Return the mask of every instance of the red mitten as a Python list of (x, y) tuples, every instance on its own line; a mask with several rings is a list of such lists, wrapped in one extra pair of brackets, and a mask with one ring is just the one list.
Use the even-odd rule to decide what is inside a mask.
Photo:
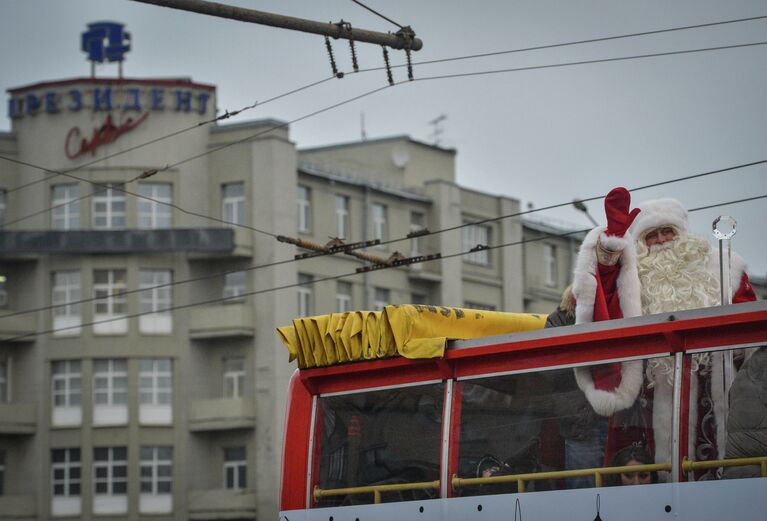
[(640, 211), (638, 208), (629, 211), (631, 200), (630, 194), (628, 190), (622, 187), (617, 187), (610, 191), (605, 200), (605, 210), (607, 221), (606, 235), (622, 237), (631, 225)]

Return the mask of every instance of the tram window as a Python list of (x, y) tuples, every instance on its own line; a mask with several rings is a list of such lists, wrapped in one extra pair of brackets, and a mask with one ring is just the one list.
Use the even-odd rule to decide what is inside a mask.
[[(613, 455), (625, 446), (638, 445), (653, 451), (652, 394), (644, 377), (645, 361), (636, 361), (632, 367), (636, 373), (638, 385), (637, 398), (630, 405), (607, 416), (598, 414), (578, 385), (572, 368), (550, 370), (466, 380), (456, 385), (456, 393), (460, 398), (460, 433), (457, 458), (457, 473), (461, 478), (477, 478), (593, 468), (609, 466)], [(593, 476), (573, 477), (562, 476), (555, 479), (531, 479), (524, 482), (524, 491), (534, 491), (593, 487), (595, 483)], [(461, 496), (517, 492), (517, 483), (490, 483), (466, 485), (455, 492)], [(605, 364), (579, 368), (591, 374), (621, 373), (621, 365)], [(658, 422), (667, 432), (671, 431), (671, 413)]]
[[(428, 482), (439, 480), (444, 384), (433, 384), (326, 397), (318, 399), (317, 438), (320, 444), (315, 453), (319, 458), (319, 477), (314, 482), (323, 490), (374, 485)], [(321, 507), (374, 503), (374, 495), (369, 493), (331, 495), (320, 499), (316, 504)], [(414, 490), (381, 493), (381, 502), (389, 502), (430, 499), (438, 496), (438, 489), (419, 488)]]

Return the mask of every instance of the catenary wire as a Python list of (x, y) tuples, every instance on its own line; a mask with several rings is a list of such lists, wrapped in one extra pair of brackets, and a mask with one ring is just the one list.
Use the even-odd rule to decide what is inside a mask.
[[(58, 332), (122, 320), (130, 319), (150, 315), (240, 299), (244, 297), (253, 296), (299, 287), (311, 286), (319, 283), (348, 278), (361, 274), (355, 271), (343, 274), (318, 278), (306, 282), (287, 284), (249, 292), (245, 292), (235, 296), (222, 297), (167, 307), (157, 310), (123, 315), (116, 317), (83, 323), (77, 325), (51, 329), (32, 333), (28, 333), (5, 339), (4, 342), (11, 342), (31, 337), (35, 337)], [(547, 233), (543, 236), (485, 247), (482, 251), (489, 251), (513, 246), (517, 246), (549, 239), (553, 237), (566, 237), (587, 232), (592, 228), (584, 229), (557, 234)], [(753, 201), (767, 198), (767, 193), (757, 196), (717, 203), (687, 210), (690, 213), (707, 209)], [(453, 258), (476, 253), (475, 249), (441, 256), (439, 259), (424, 260), (423, 262)], [(377, 271), (395, 268), (398, 266), (386, 266)]]
[(375, 10), (364, 4), (358, 0), (351, 0), (351, 1), (369, 11), (373, 13), (383, 19), (402, 29), (403, 29), (403, 26)]
[[(533, 46), (500, 51), (495, 51), (462, 56), (443, 58), (413, 62), (413, 65), (427, 65), (457, 61), (475, 59), (517, 53), (541, 50), (608, 41), (622, 39), (694, 29), (752, 21), (767, 19), (767, 14), (758, 16), (676, 27), (618, 35), (594, 38), (558, 43)], [(374, 68), (361, 69), (357, 72), (381, 71), (385, 67), (376, 67)], [(407, 64), (392, 65), (393, 68), (407, 67)]]
[[(231, 273), (257, 270), (298, 261), (303, 259), (292, 258), (261, 265), (256, 265), (243, 268), (211, 273), (203, 276), (126, 291), (121, 291), (119, 295), (137, 293), (170, 287), (226, 275)], [(459, 229), (470, 226), (483, 224), (572, 205), (572, 201), (565, 202), (475, 221), (468, 221), (460, 225), (427, 232), (417, 235), (418, 238), (425, 237)], [(767, 163), (767, 160), (761, 160), (684, 176), (631, 188), (630, 193), (674, 183), (700, 178), (706, 176), (732, 171), (757, 165)], [(54, 305), (49, 305), (37, 308), (17, 311), (0, 315), (0, 319), (8, 317), (53, 309), (90, 302), (104, 298), (115, 296), (115, 294), (111, 294), (104, 297), (97, 298), (93, 297)], [(410, 235), (381, 242), (380, 245), (385, 245), (410, 240)], [(603, 199), (605, 195), (598, 195), (579, 200), (583, 202), (589, 202)]]
[[(637, 55), (544, 65), (490, 70), (423, 77), (395, 82), (392, 86), (419, 81), (436, 80), (504, 73), (527, 71), (581, 65), (649, 58), (692, 53), (714, 51), (765, 45), (767, 41), (741, 44)], [(388, 85), (369, 91), (291, 120), (231, 142), (227, 143), (155, 170), (155, 173), (168, 170), (235, 145), (245, 143), (271, 131), (276, 130), (320, 114), (387, 89)], [(177, 205), (134, 193), (117, 187), (112, 187), (118, 191), (160, 204), (170, 206), (190, 215), (209, 219), (229, 225), (239, 226), (274, 237), (276, 234), (255, 228), (247, 225), (239, 224), (184, 209)], [(54, 171), (15, 159), (0, 155), (1, 159), (52, 172)], [(6, 224), (14, 224), (35, 216), (51, 211), (51, 207), (17, 219)], [(62, 172), (57, 173), (80, 181), (102, 186), (98, 183)]]
[[(119, 292), (120, 295), (126, 295), (181, 285), (226, 275), (232, 273), (258, 270), (303, 260), (294, 257), (261, 265), (257, 265), (211, 273), (202, 276), (141, 288)], [(573, 202), (560, 203), (477, 221), (472, 221), (452, 227), (431, 231), (418, 235), (418, 238), (435, 235), (469, 226), (487, 223), (563, 207), (570, 206)], [(635, 192), (647, 189), (715, 174), (767, 163), (767, 159), (704, 172), (653, 183), (632, 188), (629, 192)], [(112, 294), (98, 298), (92, 297), (64, 303), (16, 311), (0, 315), (0, 319), (15, 316), (54, 309), (91, 302), (115, 296), (117, 294)], [(379, 243), (382, 245), (409, 240), (413, 237), (406, 236)], [(579, 200), (583, 202), (588, 202), (603, 199), (605, 195), (600, 195)], [(697, 211), (710, 207), (701, 207), (689, 211)], [(750, 201), (752, 199), (744, 199), (736, 202)], [(572, 233), (581, 233), (580, 230)]]
[[(424, 61), (414, 63), (418, 65), (422, 65), (480, 58), (505, 54), (516, 53), (592, 43), (678, 31), (752, 21), (767, 18), (767, 15), (743, 18), (676, 27), (603, 37), (520, 48), (510, 50), (498, 51)], [(291, 90), (266, 100), (223, 115), (168, 134), (149, 141), (86, 163), (68, 171), (72, 172), (155, 143), (194, 129), (206, 124), (215, 122), (243, 112), (250, 109), (302, 91), (333, 79), (334, 75)], [(47, 170), (51, 175), (28, 183), (9, 190), (7, 194), (44, 181), (49, 178), (60, 174), (54, 171)], [(378, 68), (363, 69), (355, 72), (365, 72), (382, 70), (383, 66)], [(393, 67), (403, 67), (407, 64), (400, 64)]]

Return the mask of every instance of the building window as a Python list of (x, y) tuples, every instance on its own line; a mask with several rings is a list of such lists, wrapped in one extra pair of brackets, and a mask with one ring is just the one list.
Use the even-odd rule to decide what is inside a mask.
[(387, 240), (387, 208), (384, 204), (374, 203), (372, 207), (373, 233), (373, 238), (383, 241)]
[(172, 330), (172, 314), (169, 308), (172, 306), (172, 290), (171, 285), (172, 279), (171, 270), (140, 270), (139, 276), (140, 282), (140, 306), (139, 329), (141, 333), (158, 334), (170, 334)]
[(245, 271), (229, 272), (225, 274), (223, 296), (226, 300), (225, 303), (230, 302), (234, 302), (243, 300), (242, 296), (246, 291), (246, 277), (247, 273)]
[(81, 362), (77, 360), (61, 360), (52, 362), (52, 400), (53, 404), (52, 415), (52, 426), (57, 427), (80, 426), (82, 417), (81, 406)]
[[(479, 245), (485, 246), (489, 246), (491, 232), (490, 227), (483, 225), (469, 225), (462, 228), (462, 239), (464, 251), (468, 251)], [(489, 250), (480, 250), (464, 255), (464, 262), (488, 266), (490, 262)]]
[(138, 194), (143, 197), (138, 198), (138, 227), (142, 229), (158, 229), (171, 227), (171, 216), (172, 190), (170, 183), (139, 183), (138, 188)]
[(337, 281), (336, 300), (336, 312), (344, 312), (352, 310), (352, 283), (345, 281)]
[(4, 308), (8, 306), (9, 298), (8, 300), (7, 276), (4, 274), (0, 274), (0, 307)]
[(234, 490), (245, 489), (247, 485), (247, 472), (246, 447), (232, 447), (230, 448), (224, 448), (224, 488)]
[(67, 336), (78, 335), (81, 330), (80, 326), (82, 322), (81, 311), (81, 276), (79, 271), (58, 271), (53, 273), (52, 289), (53, 321), (54, 336)]
[(7, 189), (3, 188), (0, 188), (0, 229), (4, 228), (5, 219), (7, 208)]
[(93, 472), (94, 494), (93, 504), (95, 514), (114, 514), (127, 512), (127, 447), (95, 447), (94, 452)]
[(412, 294), (411, 292), (411, 304), (416, 305), (427, 305), (427, 298), (425, 294), (413, 292)]
[(81, 511), (81, 452), (79, 448), (69, 448), (65, 449), (51, 449), (51, 473), (52, 495), (51, 513), (55, 516), (71, 516), (80, 515)]
[(5, 451), (0, 450), (0, 496), (4, 496), (4, 488), (5, 468)]
[(314, 279), (312, 275), (298, 273), (298, 280), (299, 286), (297, 287), (298, 303), (298, 317), (312, 316), (313, 312), (313, 289), (311, 285)]
[(94, 361), (93, 389), (94, 397), (94, 414), (93, 421), (94, 425), (118, 425), (127, 423), (128, 417), (128, 386), (127, 363), (126, 359), (99, 359)]
[(472, 301), (464, 301), (464, 307), (468, 309), (479, 310), (492, 311), (496, 311), (496, 306)]
[(94, 334), (119, 334), (127, 332), (127, 319), (123, 318), (126, 314), (126, 299), (124, 294), (126, 290), (126, 270), (94, 270), (94, 277), (94, 326)]
[(51, 209), (52, 227), (56, 230), (76, 230), (80, 228), (80, 189), (78, 184), (60, 184), (52, 187), (52, 198)]
[(311, 189), (302, 185), (298, 185), (297, 194), (297, 210), (298, 214), (297, 217), (298, 231), (306, 233), (311, 231)]
[(390, 289), (376, 287), (374, 292), (375, 296), (374, 309), (376, 311), (382, 311), (390, 302)]
[(245, 369), (245, 361), (244, 357), (228, 357), (223, 359), (223, 394), (224, 398), (242, 398), (244, 393)]
[(245, 224), (245, 196), (244, 183), (241, 182), (222, 184), (222, 219), (232, 225)]
[(336, 233), (337, 237), (346, 240), (348, 240), (350, 236), (350, 199), (348, 196), (340, 195), (335, 195), (336, 221)]
[[(414, 211), (410, 213), (410, 234), (416, 234), (425, 230), (425, 215), (421, 212), (416, 212)], [(410, 239), (411, 255), (413, 257), (421, 255), (423, 253), (421, 241), (420, 237), (417, 236)]]
[(172, 511), (172, 447), (141, 447), (139, 468), (140, 476), (140, 500), (139, 509), (141, 513), (150, 514), (168, 513)]
[(10, 370), (11, 364), (9, 359), (0, 359), (0, 403), (8, 403), (11, 401), (10, 392)]
[(140, 397), (139, 420), (140, 424), (167, 425), (172, 424), (172, 363), (170, 359), (141, 359), (139, 363), (139, 391)]
[(543, 247), (544, 281), (547, 286), (556, 286), (558, 279), (557, 267), (556, 250), (555, 246), (551, 244), (544, 244)]
[(123, 184), (110, 184), (104, 186), (98, 185), (93, 195), (93, 204), (92, 209), (93, 227), (96, 229), (123, 229), (126, 225), (126, 199)]

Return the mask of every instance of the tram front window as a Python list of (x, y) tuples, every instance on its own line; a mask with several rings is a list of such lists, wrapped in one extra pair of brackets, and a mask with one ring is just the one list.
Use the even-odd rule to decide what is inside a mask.
[[(319, 446), (315, 453), (319, 459), (319, 477), (315, 480), (321, 496), (314, 495), (315, 505), (321, 507), (427, 499), (439, 496), (439, 488), (419, 487), (386, 491), (384, 485), (436, 482), (440, 477), (440, 453), (442, 426), (444, 383), (433, 384), (323, 397), (319, 397), (316, 431)], [(360, 488), (370, 486), (379, 487), (378, 493), (367, 490), (349, 490), (336, 493), (336, 489)]]
[[(625, 447), (640, 447), (649, 454), (665, 458), (667, 440), (662, 438), (656, 455), (656, 431), (671, 432), (671, 402), (657, 406), (655, 426), (653, 422), (653, 389), (648, 387), (644, 376), (647, 362), (639, 360), (620, 364), (604, 364), (578, 368), (579, 377), (572, 368), (530, 372), (501, 376), (462, 380), (456, 386), (456, 393), (460, 398), (460, 437), (458, 445), (457, 466), (459, 478), (478, 478), (598, 468), (616, 465), (612, 458)], [(580, 476), (559, 473), (544, 479), (526, 477), (521, 484), (516, 480), (473, 481), (460, 486), (456, 492), (459, 496), (592, 487), (596, 485), (594, 474)], [(599, 392), (603, 382), (611, 377), (616, 384), (622, 378), (632, 389), (620, 388), (628, 398), (610, 396)], [(605, 486), (616, 482), (606, 479), (600, 485)]]

